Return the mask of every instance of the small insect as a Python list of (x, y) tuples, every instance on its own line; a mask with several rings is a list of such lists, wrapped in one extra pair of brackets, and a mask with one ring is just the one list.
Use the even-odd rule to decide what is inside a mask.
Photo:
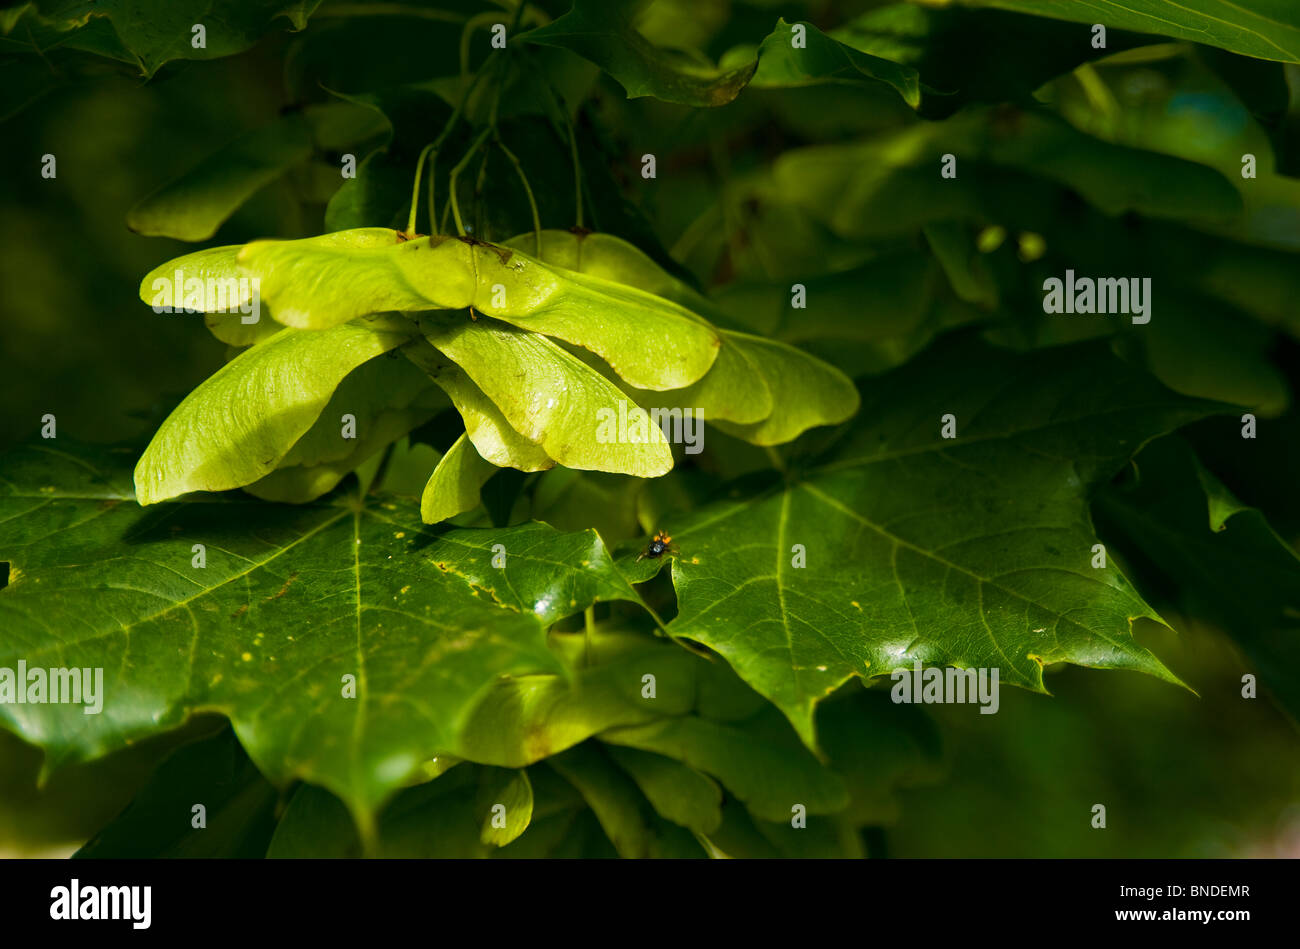
[(637, 558), (637, 562), (645, 558), (658, 559), (666, 553), (675, 554), (679, 552), (677, 547), (671, 543), (672, 537), (665, 532), (661, 530), (656, 532), (646, 549)]

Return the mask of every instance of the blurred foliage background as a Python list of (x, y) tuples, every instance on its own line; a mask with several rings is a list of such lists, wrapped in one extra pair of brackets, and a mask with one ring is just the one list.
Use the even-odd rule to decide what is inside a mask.
[[(750, 325), (803, 344), (858, 376), (901, 362), (947, 326), (977, 322), (1010, 346), (1048, 344), (1037, 287), (1077, 259), (1097, 263), (1096, 273), (1155, 273), (1160, 284), (1146, 357), (1163, 380), (1181, 390), (1241, 402), (1270, 420), (1269, 441), (1245, 458), (1232, 420), (1202, 423), (1190, 435), (1207, 464), (1247, 503), (1262, 507), (1288, 542), (1300, 538), (1300, 428), (1291, 387), (1300, 374), (1300, 178), (1300, 66), (1251, 60), (1185, 42), (1113, 32), (1112, 51), (1060, 62), (1059, 43), (1038, 63), (1032, 44), (1067, 29), (1056, 21), (1019, 35), (1024, 18), (992, 13), (946, 21), (909, 4), (783, 0), (658, 0), (638, 24), (645, 38), (726, 63), (770, 33), (778, 16), (870, 36), (871, 49), (919, 47), (922, 79), (963, 93), (924, 99), (920, 115), (883, 83), (847, 82), (788, 88), (751, 87), (715, 110), (627, 96), (613, 80), (564, 50), (534, 50), (566, 84), (581, 138), (589, 227), (617, 232), (714, 294)], [(19, 29), (3, 40), (4, 149), (0, 150), (0, 356), (0, 450), (37, 435), (44, 413), (57, 416), (60, 435), (95, 442), (143, 441), (181, 396), (224, 362), (226, 348), (202, 329), (200, 315), (154, 315), (136, 296), (142, 275), (196, 245), (133, 233), (124, 222), (135, 203), (240, 135), (292, 112), (343, 102), (342, 95), (457, 77), (460, 25), (490, 2), (326, 3), (298, 33), (282, 18), (247, 50), (207, 61), (166, 61), (145, 81), (137, 68), (49, 47), (37, 56)], [(942, 740), (942, 773), (899, 794), (895, 820), (874, 842), (873, 853), (895, 856), (1300, 856), (1300, 743), (1293, 722), (1267, 699), (1241, 701), (1242, 658), (1215, 625), (1179, 613), (1179, 590), (1155, 588), (1148, 597), (1180, 634), (1150, 626), (1138, 634), (1199, 696), (1138, 675), (1071, 668), (1049, 677), (1053, 698), (1004, 689), (1000, 714), (982, 717), (973, 706), (929, 707)], [(311, 158), (258, 191), (206, 243), (216, 245), (402, 220), (416, 151), (430, 134), (420, 117), (449, 110), (454, 84), (386, 131), (381, 122), (343, 149), (318, 133)], [(69, 853), (123, 807), (182, 734), (146, 744), (39, 784), (41, 753), (0, 732), (0, 855)], [(509, 130), (539, 193), (543, 226), (573, 226), (572, 178), (562, 141), (531, 112), (526, 81), (505, 99), (520, 114)], [(1159, 191), (1115, 193), (1128, 154), (1104, 146), (1129, 146), (1214, 168), (1242, 210), (1221, 214), (1213, 194)], [(767, 321), (765, 302), (796, 280), (842, 293), (842, 320), (863, 324), (855, 339)], [(493, 167), (473, 212), (488, 238), (529, 229), (507, 167)], [(336, 202), (338, 154), (347, 149), (391, 173), (390, 204)], [(1032, 98), (1065, 120), (1038, 146), (1019, 112), (981, 112), (1026, 71), (1038, 70)], [(960, 165), (960, 194), (926, 205), (914, 169), (934, 191), (934, 157), (973, 135), (986, 164)], [(838, 146), (869, 179), (819, 185), (808, 146)], [(1108, 830), (1095, 832), (1087, 821), (1093, 803), (1107, 804)], [(1258, 179), (1240, 177), (1245, 153), (1258, 155)], [(822, 199), (852, 219), (806, 213)], [(657, 155), (657, 178), (641, 178), (641, 155)], [(40, 177), (44, 154), (57, 156), (57, 178)], [(1082, 330), (1137, 335), (1100, 320)], [(568, 5), (550, 0), (534, 6), (554, 18)], [(717, 471), (743, 471), (744, 460), (719, 459)], [(208, 734), (220, 723), (198, 721), (188, 734)], [(1178, 312), (1183, 334), (1164, 335)]]

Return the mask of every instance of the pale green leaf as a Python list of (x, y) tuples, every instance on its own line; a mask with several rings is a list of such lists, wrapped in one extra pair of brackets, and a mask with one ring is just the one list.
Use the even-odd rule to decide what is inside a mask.
[(415, 341), (420, 345), (411, 345), (404, 351), (450, 398), (464, 421), (467, 435), (478, 455), (496, 467), (511, 467), (524, 471), (538, 471), (552, 468), (555, 463), (540, 446), (521, 435), (510, 425), (497, 407), (462, 369), (437, 350), (423, 341)]
[[(264, 500), (298, 503), (314, 500), (330, 491), (348, 474), (355, 471), (360, 475), (367, 461), (378, 460), (378, 453), (430, 419), (446, 403), (436, 390), (427, 390), (408, 405), (383, 409), (359, 422), (358, 438), (344, 442), (350, 446), (345, 455), (309, 464), (285, 464), (262, 479), (244, 487), (245, 491)], [(338, 416), (328, 414), (328, 407), (309, 434), (319, 428), (326, 428), (335, 433), (339, 431)], [(367, 490), (372, 472), (362, 479), (363, 490)]]
[(597, 353), (628, 381), (643, 388), (668, 389), (691, 384), (706, 372), (716, 356), (717, 338), (713, 329), (677, 304), (621, 284), (547, 266), (521, 252), (465, 238), (425, 237), (403, 241), (395, 231), (372, 227), (295, 241), (261, 241), (246, 245), (237, 258), (248, 273), (260, 278), (262, 296), (280, 322), (299, 328), (323, 328), (361, 315), (389, 310), (472, 309), (527, 329), (550, 335)]
[(737, 332), (724, 331), (725, 346), (735, 350), (766, 384), (771, 394), (773, 410), (765, 419), (745, 426), (720, 420), (715, 422), (723, 431), (758, 445), (773, 445), (788, 442), (813, 426), (837, 424), (853, 416), (859, 408), (858, 393), (851, 381), (838, 370), (796, 348), (780, 342)]
[(466, 435), (461, 435), (438, 462), (424, 487), (421, 499), (421, 516), (424, 523), (435, 524), (478, 506), (480, 502), (480, 488), (498, 469), (480, 456)]
[(357, 366), (404, 343), (412, 334), (388, 319), (343, 324), (321, 332), (286, 330), (237, 356), (189, 394), (161, 426), (136, 466), (135, 483), (140, 504), (150, 504), (193, 491), (220, 491), (248, 485), (274, 470), (313, 424), (343, 378)]
[[(482, 319), (475, 323), (460, 314), (448, 319), (421, 318), (420, 325), (428, 341), (454, 361), (497, 407), (513, 429), (542, 448), (547, 456), (568, 467), (653, 477), (665, 474), (672, 466), (672, 453), (662, 432), (645, 411), (625, 396), (615, 385), (546, 337)], [(626, 438), (619, 439), (619, 419), (628, 419)]]
[(489, 768), (483, 770), (478, 791), (477, 809), (482, 814), (480, 836), (481, 843), (504, 847), (522, 835), (528, 828), (532, 818), (534, 802), (533, 790), (526, 771)]

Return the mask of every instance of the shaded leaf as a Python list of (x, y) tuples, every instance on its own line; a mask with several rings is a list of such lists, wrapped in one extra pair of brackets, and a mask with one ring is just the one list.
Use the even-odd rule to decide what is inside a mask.
[(913, 705), (894, 703), (885, 689), (861, 689), (851, 685), (846, 687), (850, 694), (826, 701), (817, 708), (817, 727), (820, 740), (828, 755), (831, 769), (843, 779), (852, 801), (843, 816), (855, 827), (890, 825), (899, 820), (902, 808), (899, 791), (906, 788), (934, 784), (945, 774), (940, 759), (939, 729), (923, 710)]
[[(725, 720), (749, 717), (763, 701), (739, 682), (733, 672), (722, 662), (710, 662), (663, 639), (599, 630), (589, 637), (552, 635), (551, 645), (570, 671), (567, 677), (554, 674), (515, 677), (495, 684), (466, 723), (456, 753), (474, 761), (506, 767), (523, 767), (569, 748), (611, 727), (647, 723), (661, 716), (678, 716), (697, 711), (702, 715)], [(653, 697), (646, 692), (649, 681), (655, 682)]]
[(630, 776), (660, 816), (698, 834), (712, 833), (721, 821), (722, 792), (711, 779), (697, 771), (669, 758), (628, 747), (610, 746), (607, 751), (611, 759)]
[(1241, 0), (1228, 4), (1213, 0), (1183, 0), (1175, 7), (1157, 0), (1127, 0), (1123, 3), (1106, 0), (960, 0), (963, 5), (987, 7), (1090, 24), (1100, 23), (1119, 28), (1169, 36), (1214, 46), (1257, 58), (1287, 62), (1300, 62), (1300, 10), (1287, 0)]
[(1296, 663), (1300, 639), (1300, 558), (1274, 531), (1261, 511), (1240, 503), (1216, 477), (1202, 465), (1184, 440), (1169, 436), (1150, 445), (1137, 457), (1138, 482), (1111, 486), (1098, 500), (1104, 527), (1147, 556), (1154, 570), (1176, 582), (1178, 605), (1194, 618), (1203, 618), (1221, 628), (1241, 647), (1266, 686), (1294, 719), (1300, 719), (1300, 664)]
[(641, 533), (636, 517), (637, 500), (644, 483), (640, 479), (600, 472), (583, 472), (558, 466), (538, 480), (532, 492), (532, 516), (565, 531), (593, 526), (609, 544), (616, 544)]
[(1031, 94), (1048, 80), (1067, 73), (1084, 63), (1153, 41), (1151, 37), (1109, 30), (1105, 48), (1094, 48), (1089, 27), (994, 10), (970, 10), (954, 6), (934, 7), (897, 2), (866, 12), (830, 32), (831, 38), (851, 48), (911, 68), (920, 78), (918, 112), (932, 118), (944, 117), (973, 102), (1031, 101)]
[(437, 568), (455, 573), (459, 579), (490, 595), (496, 603), (519, 612), (535, 615), (545, 626), (580, 612), (598, 601), (623, 600), (640, 604), (640, 597), (618, 569), (594, 530), (565, 533), (535, 521), (504, 530), (451, 531), (440, 535), (433, 560)]
[(817, 761), (775, 709), (768, 707), (753, 721), (741, 723), (721, 723), (694, 716), (663, 719), (643, 725), (618, 728), (601, 733), (600, 740), (665, 755), (716, 778), (758, 818), (789, 822), (794, 805), (803, 805), (810, 814), (832, 814), (848, 805), (848, 794), (840, 778)]
[[(44, 16), (48, 3), (26, 3), (5, 12), (0, 29), (7, 33), (20, 24), (34, 26), (48, 35), (51, 31), (69, 34), (58, 39), (60, 45), (134, 62), (148, 79), (164, 64), (177, 59), (204, 60), (220, 58), (244, 51), (274, 27), (288, 26), (302, 31), (321, 0), (235, 0), (214, 11), (210, 0), (98, 0), (92, 3), (57, 4)], [(192, 28), (196, 23), (206, 26), (205, 45), (194, 46)]]
[(365, 855), (392, 858), (433, 858), (450, 859), (485, 858), (493, 848), (488, 841), (480, 839), (480, 788), (487, 770), (461, 764), (434, 780), (399, 793), (379, 816), (374, 842), (366, 847), (342, 801), (320, 787), (302, 786), (295, 793), (278, 825), (267, 856), (274, 858), (354, 858)]
[(633, 21), (643, 4), (635, 0), (575, 0), (571, 10), (551, 23), (523, 34), (521, 41), (566, 49), (596, 64), (618, 81), (630, 98), (653, 96), (664, 101), (699, 107), (721, 106), (733, 100), (753, 75), (757, 64), (753, 61), (728, 70), (721, 70), (684, 52), (655, 46), (637, 31)]
[(547, 764), (578, 789), (600, 822), (601, 826), (621, 857), (630, 858), (667, 857), (703, 857), (705, 853), (687, 830), (658, 817), (629, 777), (613, 764), (598, 746), (588, 743), (566, 751), (548, 760)]
[[(1189, 161), (1105, 142), (1076, 130), (1053, 117), (1035, 112), (986, 109), (964, 112), (948, 120), (911, 127), (861, 143), (816, 146), (784, 152), (773, 166), (774, 181), (786, 199), (804, 207), (838, 234), (851, 238), (878, 238), (913, 232), (934, 221), (1004, 216), (998, 200), (1005, 194), (1019, 205), (1027, 200), (1012, 188), (993, 189), (1000, 168), (1070, 187), (1109, 216), (1131, 211), (1159, 217), (1213, 221), (1230, 218), (1241, 210), (1240, 195), (1218, 171)], [(934, 186), (944, 154), (959, 156), (957, 177)]]
[(259, 190), (311, 155), (311, 140), (306, 122), (299, 114), (291, 113), (260, 129), (249, 132), (203, 159), (197, 166), (134, 205), (127, 214), (127, 225), (136, 232), (150, 236), (164, 236), (192, 242), (210, 239), (223, 222)]
[[(810, 23), (790, 24), (781, 18), (770, 35), (764, 39), (758, 50), (758, 66), (752, 80), (754, 87), (785, 87), (824, 82), (880, 81), (892, 86), (910, 106), (916, 107), (920, 104), (921, 94), (917, 72), (910, 66), (872, 55), (837, 40), (833, 34), (829, 36)], [(802, 47), (794, 48), (794, 25), (803, 27)]]
[[(192, 742), (174, 751), (156, 770), (149, 781), (123, 813), (86, 843), (74, 856), (97, 859), (147, 858), (259, 858), (264, 856), (275, 826), (274, 812), (278, 796), (274, 787), (261, 776), (228, 728), (217, 735)], [(195, 805), (203, 805), (201, 826), (196, 827)]]

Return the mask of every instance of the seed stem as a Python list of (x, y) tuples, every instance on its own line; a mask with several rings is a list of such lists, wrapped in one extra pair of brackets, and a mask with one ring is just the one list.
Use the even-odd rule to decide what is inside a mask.
[[(457, 192), (457, 186), (460, 173), (464, 170), (491, 133), (493, 129), (488, 125), (477, 135), (464, 156), (453, 168), (449, 177), (449, 189), (450, 193), (447, 207), (453, 214), (458, 234), (464, 237), (466, 233), (459, 207)], [(446, 220), (446, 207), (443, 214), (444, 225)]]
[(540, 258), (542, 241), (539, 212), (535, 198), (526, 175), (518, 158), (504, 143), (498, 135), (495, 140), (496, 144), (502, 150), (513, 165), (524, 189), (529, 203), (532, 216), (535, 242), (535, 256)]
[(427, 193), (427, 204), (429, 215), (431, 233), (435, 227), (435, 196), (436, 162), (438, 153), (464, 111), (473, 92), (488, 70), (486, 68), (478, 70), (463, 92), (452, 114), (435, 140), (422, 149), (417, 165), (406, 234), (409, 238), (415, 236), (418, 211), (418, 192), (420, 179), (426, 155), (430, 163)]

